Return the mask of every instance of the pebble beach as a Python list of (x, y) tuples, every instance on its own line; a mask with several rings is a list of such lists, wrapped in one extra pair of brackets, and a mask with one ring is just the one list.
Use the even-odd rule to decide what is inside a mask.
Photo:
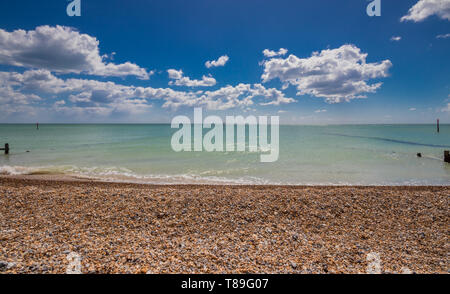
[(449, 273), (449, 186), (420, 187), (334, 186), (244, 186), (222, 185), (148, 185), (2, 176), (0, 182), (0, 273), (66, 273), (74, 255), (79, 259), (79, 270), (84, 274), (106, 273), (136, 273), (140, 274), (179, 273), (365, 273), (370, 268), (382, 273)]

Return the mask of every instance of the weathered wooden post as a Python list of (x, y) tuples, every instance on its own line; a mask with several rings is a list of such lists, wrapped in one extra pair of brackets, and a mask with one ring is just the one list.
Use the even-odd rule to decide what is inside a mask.
[(444, 151), (444, 161), (448, 163), (450, 163), (450, 151), (446, 151), (448, 150)]
[(440, 129), (439, 131), (439, 119), (437, 119), (437, 131), (439, 134)]
[(0, 150), (4, 150), (5, 154), (5, 155), (9, 154), (9, 145), (10, 144), (6, 143), (4, 148), (0, 148)]

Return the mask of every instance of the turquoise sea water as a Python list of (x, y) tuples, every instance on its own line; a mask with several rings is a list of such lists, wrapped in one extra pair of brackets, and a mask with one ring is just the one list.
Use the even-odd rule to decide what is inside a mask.
[[(434, 125), (344, 125), (322, 126), (280, 126), (280, 159), (273, 163), (261, 163), (259, 153), (239, 152), (173, 152), (170, 145), (171, 136), (176, 130), (165, 124), (143, 125), (106, 125), (41, 125), (38, 131), (35, 125), (0, 125), (0, 144), (10, 143), (10, 155), (6, 156), (0, 151), (0, 174), (63, 174), (104, 180), (157, 183), (215, 183), (260, 184), (329, 185), (450, 185), (450, 164), (443, 163), (443, 152), (450, 149), (450, 125), (441, 125), (441, 133), (437, 133)], [(422, 152), (423, 158), (415, 157), (418, 152)]]

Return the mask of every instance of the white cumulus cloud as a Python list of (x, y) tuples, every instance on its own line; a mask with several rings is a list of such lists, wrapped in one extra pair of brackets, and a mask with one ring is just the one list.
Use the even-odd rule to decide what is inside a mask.
[(169, 82), (169, 85), (183, 86), (192, 87), (208, 87), (216, 85), (216, 81), (213, 77), (209, 76), (203, 76), (201, 80), (192, 80), (188, 77), (184, 76), (184, 74), (182, 70), (169, 69), (168, 72), (167, 70), (170, 79), (175, 80)]
[(225, 66), (228, 61), (229, 61), (229, 57), (226, 55), (220, 57), (216, 60), (208, 61), (204, 65), (208, 68), (216, 67)]
[(354, 45), (344, 45), (338, 48), (323, 50), (320, 52), (314, 52), (310, 58), (299, 58), (292, 54), (285, 59), (281, 58), (274, 58), (263, 62), (264, 70), (262, 77), (263, 82), (267, 82), (274, 79), (278, 79), (284, 84), (284, 88), (290, 84), (295, 86), (298, 90), (297, 95), (303, 95), (308, 94), (316, 97), (325, 98), (328, 103), (335, 103), (350, 100), (356, 98), (365, 98), (364, 93), (373, 93), (383, 85), (379, 82), (371, 84), (367, 83), (369, 79), (383, 78), (388, 76), (388, 71), (392, 64), (390, 60), (386, 60), (375, 63), (366, 63), (367, 53), (362, 53), (359, 48)]
[(264, 50), (263, 53), (265, 57), (269, 57), (269, 58), (277, 56), (283, 56), (287, 54), (288, 50), (283, 48), (280, 48), (278, 52), (267, 49)]
[(419, 0), (416, 4), (409, 9), (408, 14), (402, 17), (400, 21), (407, 21), (420, 22), (433, 15), (437, 15), (440, 18), (446, 20), (450, 20), (450, 0)]
[(390, 40), (393, 41), (399, 41), (403, 38), (400, 36), (392, 36)]
[(121, 64), (109, 63), (104, 61), (109, 57), (106, 55), (100, 55), (99, 42), (96, 38), (86, 34), (82, 34), (70, 27), (58, 26), (53, 27), (45, 25), (37, 27), (33, 30), (28, 31), (19, 29), (11, 32), (0, 29), (0, 64), (39, 69), (45, 69), (53, 72), (64, 73), (81, 73), (100, 76), (112, 76), (116, 77), (135, 76), (141, 79), (148, 79), (151, 74), (144, 69), (133, 63), (127, 62)]

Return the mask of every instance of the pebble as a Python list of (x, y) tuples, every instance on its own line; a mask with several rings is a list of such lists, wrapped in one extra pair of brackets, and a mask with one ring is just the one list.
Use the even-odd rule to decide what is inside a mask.
[(0, 271), (6, 270), (8, 265), (8, 262), (0, 261)]

